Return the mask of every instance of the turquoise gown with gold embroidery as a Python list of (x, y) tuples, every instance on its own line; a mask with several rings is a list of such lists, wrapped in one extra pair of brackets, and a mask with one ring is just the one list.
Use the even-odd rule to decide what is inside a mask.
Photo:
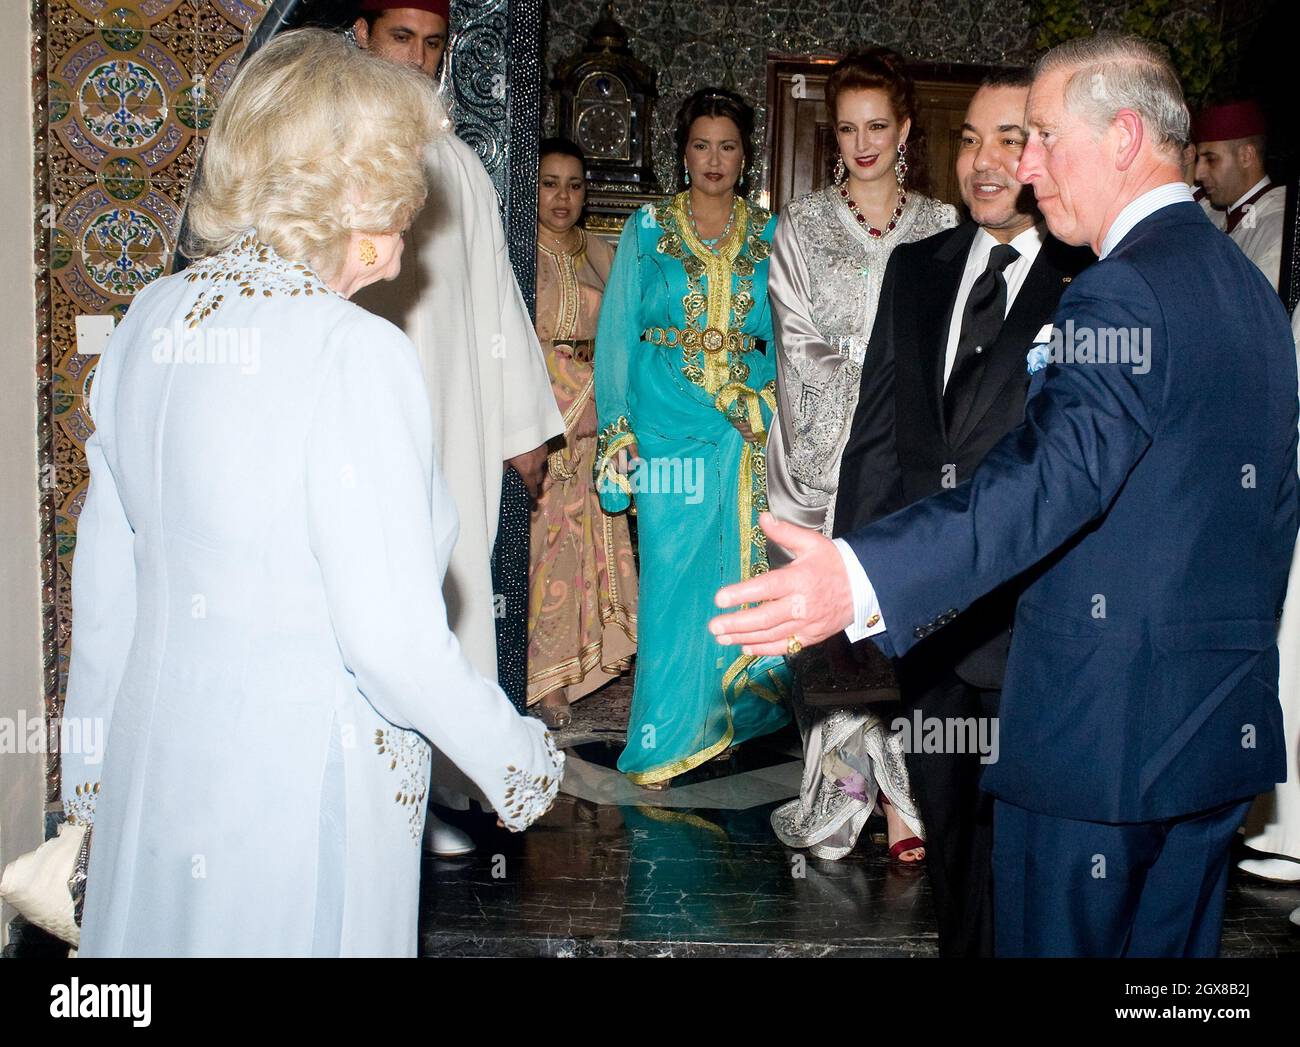
[[(603, 509), (619, 513), (634, 504), (638, 522), (641, 597), (639, 649), (627, 742), (617, 767), (639, 785), (660, 782), (689, 770), (737, 744), (776, 730), (788, 721), (789, 670), (783, 658), (743, 656), (739, 647), (720, 647), (707, 630), (717, 589), (768, 570), (766, 540), (756, 522), (767, 503), (764, 446), (775, 406), (775, 358), (766, 283), (775, 217), (737, 197), (728, 235), (711, 251), (696, 237), (682, 193), (668, 205), (643, 207), (626, 222), (605, 292), (596, 336), (595, 387), (599, 432), (595, 476)], [(640, 459), (625, 477), (615, 467), (616, 457), (634, 444)], [(731, 419), (745, 419), (755, 438), (746, 442)]]

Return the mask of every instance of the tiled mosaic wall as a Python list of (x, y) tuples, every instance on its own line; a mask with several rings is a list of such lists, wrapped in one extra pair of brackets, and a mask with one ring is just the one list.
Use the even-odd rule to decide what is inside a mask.
[[(838, 53), (857, 43), (886, 45), (915, 61), (1008, 66), (1029, 61), (1034, 53), (1026, 0), (808, 0), (804, 2), (749, 0), (614, 0), (614, 14), (628, 32), (632, 53), (658, 71), (659, 100), (654, 113), (653, 159), (663, 187), (673, 187), (672, 122), (678, 103), (700, 87), (719, 84), (738, 91), (759, 106), (756, 143), (764, 142), (765, 123), (766, 61), (768, 53)], [(548, 78), (565, 58), (580, 51), (607, 0), (550, 0), (547, 6), (546, 66)], [(1097, 28), (1117, 28), (1127, 8), (1140, 6), (1144, 0), (1093, 0), (1086, 5), (1090, 22)], [(1190, 12), (1207, 13), (1215, 7), (1213, 0), (1177, 0), (1168, 17), (1177, 20)], [(555, 106), (548, 103), (545, 118), (548, 133), (555, 134)], [(765, 165), (755, 184), (760, 189), (767, 186)]]
[[(267, 0), (36, 0), (33, 12), (37, 200), (48, 201), (37, 217), (44, 244), (38, 281), (42, 341), (38, 342), (42, 449), (41, 478), (47, 516), (53, 519), (54, 546), (46, 551), (46, 597), (54, 606), (46, 638), (49, 686), (63, 694), (70, 638), (70, 571), (76, 524), (89, 482), (83, 444), (92, 431), (85, 400), (94, 357), (76, 355), (75, 315), (124, 312), (135, 292), (168, 270), (188, 182), (217, 101), (231, 80), (249, 31), (267, 7)], [(57, 788), (56, 766), (51, 767), (50, 788)]]

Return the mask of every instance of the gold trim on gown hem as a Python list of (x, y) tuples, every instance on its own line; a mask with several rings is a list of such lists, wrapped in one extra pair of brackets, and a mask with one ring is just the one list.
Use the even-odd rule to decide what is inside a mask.
[(637, 639), (636, 576), (626, 515), (613, 517), (603, 512), (590, 480), (597, 449), (594, 371), (590, 355), (575, 352), (572, 343), (591, 343), (612, 256), (609, 246), (579, 230), (579, 249), (569, 254), (538, 244), (537, 334), (544, 347), (553, 390), (564, 421), (563, 445), (550, 451), (541, 497), (531, 523), (528, 706), (533, 707), (562, 687), (570, 704), (617, 678), (632, 665)]

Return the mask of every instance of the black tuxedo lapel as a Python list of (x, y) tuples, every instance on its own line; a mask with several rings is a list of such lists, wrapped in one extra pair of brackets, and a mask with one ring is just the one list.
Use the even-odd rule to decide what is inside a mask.
[[(948, 335), (953, 310), (971, 244), (980, 227), (969, 220), (957, 228), (926, 265), (915, 287), (909, 289), (910, 295), (915, 298), (917, 317), (915, 322), (916, 346), (923, 370), (932, 418), (938, 432), (944, 432), (943, 387)], [(941, 294), (944, 298), (936, 301)]]
[(1051, 321), (1060, 297), (1073, 276), (1083, 266), (1080, 259), (1070, 262), (1078, 252), (1067, 252), (1070, 257), (1061, 259), (1063, 245), (1049, 236), (1044, 242), (1019, 292), (990, 352), (986, 354), (983, 370), (969, 392), (971, 402), (956, 432), (948, 434), (950, 447), (959, 447), (987, 413), (1008, 381), (1018, 372), (1028, 382), (1026, 356), (1035, 336), (1044, 324)]

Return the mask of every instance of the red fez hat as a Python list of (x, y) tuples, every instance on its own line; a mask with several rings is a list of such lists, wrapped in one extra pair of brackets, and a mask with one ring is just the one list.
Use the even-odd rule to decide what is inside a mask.
[(1266, 134), (1267, 127), (1263, 112), (1254, 100), (1243, 100), (1210, 107), (1197, 114), (1193, 121), (1193, 139), (1198, 142), (1210, 142), (1229, 141)]
[(379, 12), (396, 9), (418, 9), (437, 15), (448, 21), (450, 20), (450, 0), (362, 0), (361, 9), (367, 12)]

